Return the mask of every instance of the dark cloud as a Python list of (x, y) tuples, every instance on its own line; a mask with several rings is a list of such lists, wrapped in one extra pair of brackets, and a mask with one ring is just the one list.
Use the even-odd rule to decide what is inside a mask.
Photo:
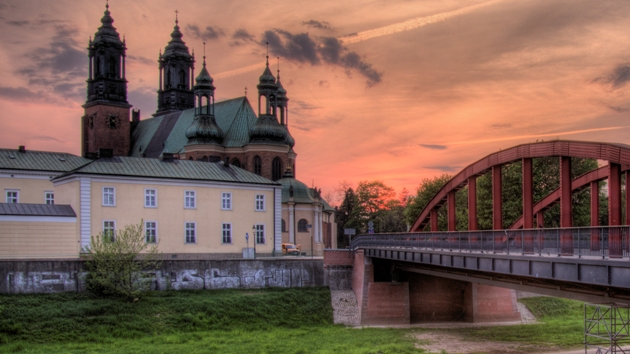
[(430, 169), (438, 170), (444, 172), (456, 172), (460, 170), (462, 168), (459, 166), (453, 166), (441, 165), (438, 165), (434, 166), (425, 166), (425, 168)]
[(127, 55), (127, 57), (126, 58), (132, 61), (135, 61), (141, 64), (148, 65), (156, 65), (156, 61), (148, 58), (139, 56)]
[(28, 102), (32, 102), (35, 98), (39, 101), (51, 104), (66, 105), (62, 102), (51, 97), (47, 92), (39, 91), (33, 91), (26, 88), (20, 87), (10, 87), (0, 86), (0, 99), (5, 99), (13, 101)]
[(244, 29), (238, 29), (233, 33), (232, 37), (232, 41), (229, 44), (232, 46), (237, 46), (242, 45), (248, 42), (255, 42), (255, 37), (246, 30)]
[(17, 72), (26, 78), (32, 87), (43, 88), (60, 98), (80, 102), (85, 100), (84, 81), (87, 76), (87, 57), (82, 45), (72, 37), (77, 33), (76, 28), (63, 24), (52, 26), (52, 37), (45, 46), (33, 49), (25, 56), (27, 64), (21, 67)]
[(6, 23), (13, 26), (17, 26), (19, 27), (24, 26), (30, 24), (30, 22), (26, 20), (15, 20), (11, 21), (7, 21)]
[(311, 38), (308, 33), (292, 34), (286, 31), (277, 29), (272, 31), (266, 31), (263, 35), (263, 44), (268, 42), (271, 52), (275, 55), (281, 56), (284, 58), (302, 63), (308, 63), (312, 65), (316, 65), (320, 63), (320, 60), (317, 53), (317, 45)]
[(621, 64), (616, 67), (610, 74), (603, 78), (599, 78), (594, 81), (601, 81), (605, 83), (610, 85), (613, 89), (617, 89), (623, 87), (630, 79), (630, 64)]
[(446, 150), (447, 148), (448, 147), (444, 145), (430, 144), (419, 144), (419, 146), (429, 149), (434, 150)]
[(622, 113), (628, 111), (628, 109), (620, 106), (616, 106), (608, 105), (605, 107), (607, 107), (612, 110), (618, 113)]
[(302, 24), (310, 28), (314, 28), (326, 30), (332, 30), (332, 28), (329, 23), (325, 21), (310, 20), (308, 21), (303, 21)]
[(190, 24), (186, 26), (187, 30), (193, 38), (205, 40), (211, 40), (209, 39), (216, 40), (220, 36), (225, 36), (223, 30), (209, 26), (205, 26), (205, 30), (201, 31), (197, 25)]
[(313, 65), (317, 65), (322, 62), (343, 67), (349, 77), (355, 71), (359, 73), (367, 79), (367, 86), (370, 87), (382, 81), (382, 73), (377, 72), (370, 63), (365, 62), (356, 52), (348, 51), (337, 38), (331, 37), (323, 37), (313, 38), (307, 33), (294, 34), (280, 29), (266, 31), (263, 35), (262, 44), (268, 43), (271, 53), (299, 63), (307, 63)]

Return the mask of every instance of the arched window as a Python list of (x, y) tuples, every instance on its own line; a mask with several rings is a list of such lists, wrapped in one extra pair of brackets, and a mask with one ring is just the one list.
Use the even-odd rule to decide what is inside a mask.
[(261, 158), (257, 155), (255, 155), (253, 161), (254, 169), (254, 173), (260, 175), (262, 174), (262, 163)]
[(283, 232), (287, 232), (287, 230), (286, 223), (284, 219), (282, 219), (281, 222), (281, 231)]
[(231, 160), (231, 162), (230, 162), (232, 165), (240, 168), (242, 166), (240, 160), (239, 161), (236, 157), (235, 159)]
[(275, 181), (282, 178), (282, 169), (283, 165), (282, 161), (279, 157), (275, 157), (272, 162), (272, 180)]
[(109, 69), (108, 76), (111, 77), (117, 77), (116, 72), (115, 63), (115, 59), (112, 57), (110, 57), (109, 60)]
[(308, 232), (307, 225), (307, 220), (305, 219), (300, 219), (298, 222), (298, 232)]

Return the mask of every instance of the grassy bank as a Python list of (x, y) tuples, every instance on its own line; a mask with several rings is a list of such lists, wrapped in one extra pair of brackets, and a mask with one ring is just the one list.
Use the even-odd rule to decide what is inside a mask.
[(539, 323), (535, 324), (511, 326), (466, 328), (454, 329), (448, 331), (461, 334), (474, 341), (510, 341), (545, 346), (565, 348), (579, 347), (584, 339), (584, 311), (582, 302), (564, 299), (548, 297), (534, 297), (519, 300), (526, 305), (534, 315)]
[(169, 353), (178, 352), (203, 353), (423, 353), (414, 347), (414, 339), (409, 334), (411, 330), (380, 329), (355, 330), (333, 325), (329, 290), (325, 288), (304, 288), (300, 289), (288, 289), (156, 292), (132, 304), (106, 299), (95, 298), (87, 294), (0, 295), (0, 353), (18, 352), (27, 353), (118, 353), (123, 352), (146, 353)]

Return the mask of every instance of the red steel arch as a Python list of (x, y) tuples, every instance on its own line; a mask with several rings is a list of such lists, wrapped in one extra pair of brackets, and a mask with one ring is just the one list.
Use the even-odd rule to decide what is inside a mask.
[[(621, 225), (621, 173), (625, 170), (627, 181), (630, 176), (630, 145), (598, 142), (556, 140), (558, 141), (539, 142), (520, 145), (491, 154), (466, 167), (443, 186), (423, 210), (412, 226), (409, 232), (421, 232), (430, 222), (432, 231), (437, 231), (437, 211), (443, 204), (448, 204), (448, 231), (455, 231), (455, 193), (469, 184), (469, 218), (468, 222), (469, 230), (477, 230), (476, 187), (476, 178), (492, 170), (493, 222), (493, 229), (502, 229), (501, 181), (501, 166), (520, 160), (523, 162), (523, 214), (518, 225), (512, 227), (534, 228), (533, 219), (535, 211), (541, 211), (559, 200), (561, 207), (561, 227), (571, 227), (571, 191), (585, 188), (587, 183), (594, 187), (599, 180), (608, 179), (609, 193), (609, 225)], [(532, 158), (560, 157), (560, 188), (541, 200), (535, 207), (533, 203)], [(607, 161), (608, 165), (571, 180), (571, 157), (590, 158)], [(630, 198), (626, 198), (626, 220), (630, 220)], [(592, 198), (591, 215), (597, 215), (592, 212), (598, 198)], [(591, 218), (593, 223), (597, 223), (596, 218)], [(592, 188), (592, 194), (596, 188)]]

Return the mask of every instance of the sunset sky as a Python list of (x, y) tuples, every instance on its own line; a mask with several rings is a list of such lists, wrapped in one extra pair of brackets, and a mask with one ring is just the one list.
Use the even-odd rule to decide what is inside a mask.
[[(215, 80), (217, 101), (242, 96), (247, 88), (249, 101), (256, 107), (256, 85), (265, 65), (265, 41), (269, 41), (272, 70), (276, 70), (279, 55), (281, 76), (289, 98), (289, 127), (296, 141), (298, 179), (322, 188), (325, 195), (342, 181), (381, 180), (400, 191), (404, 187), (413, 192), (422, 179), (447, 172), (453, 174), (489, 153), (534, 140), (567, 139), (630, 143), (630, 1), (618, 0), (371, 0), (320, 1), (168, 0), (110, 0), (110, 11), (119, 34), (126, 36), (127, 56), (128, 101), (148, 119), (156, 109), (158, 77), (157, 58), (170, 39), (177, 9), (184, 42), (195, 51), (197, 73), (201, 65), (205, 40), (208, 71)], [(80, 119), (86, 91), (88, 39), (96, 32), (105, 8), (105, 0), (0, 0), (0, 113), (0, 147), (58, 151), (80, 154)]]

